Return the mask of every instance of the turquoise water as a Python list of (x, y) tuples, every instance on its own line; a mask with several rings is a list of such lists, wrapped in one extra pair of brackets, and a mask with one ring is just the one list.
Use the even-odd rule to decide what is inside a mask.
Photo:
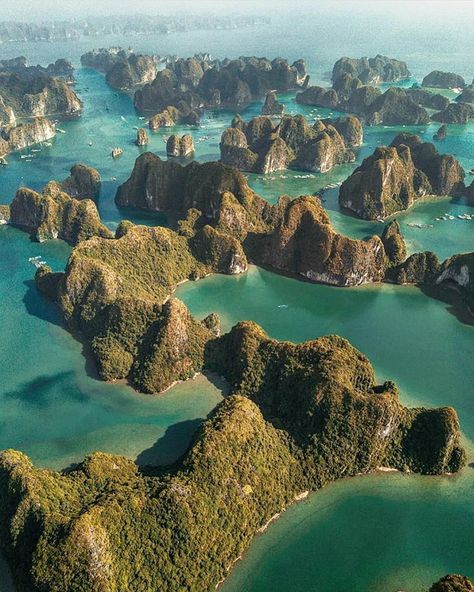
[[(196, 426), (222, 398), (218, 386), (202, 377), (174, 388), (160, 397), (141, 396), (122, 384), (104, 384), (95, 379), (82, 354), (82, 346), (63, 329), (54, 306), (40, 298), (31, 281), (34, 273), (27, 257), (42, 255), (55, 270), (63, 269), (70, 249), (62, 241), (34, 244), (23, 232), (0, 226), (0, 296), (2, 304), (2, 330), (0, 334), (0, 448), (20, 448), (42, 467), (63, 468), (95, 450), (124, 454), (143, 463), (170, 462), (184, 451)], [(458, 570), (474, 576), (472, 532), (474, 472), (469, 466), (459, 477), (435, 479), (396, 475), (380, 475), (338, 482), (292, 508), (253, 544), (244, 561), (236, 566), (223, 590), (250, 592), (316, 590), (320, 592), (421, 590), (444, 573)], [(446, 304), (429, 298), (414, 287), (380, 286), (340, 289), (299, 282), (254, 267), (242, 277), (215, 277), (181, 286), (178, 294), (198, 317), (218, 310), (226, 330), (239, 320), (252, 319), (262, 324), (272, 337), (299, 341), (334, 332), (344, 336), (371, 358), (379, 380), (394, 379), (398, 383), (404, 404), (453, 405), (459, 413), (471, 463), (474, 434), (473, 328), (458, 321)], [(186, 55), (209, 50), (219, 57), (250, 54), (306, 59), (314, 80), (320, 81), (340, 55), (374, 55), (379, 52), (406, 60), (417, 80), (434, 68), (455, 70), (471, 80), (474, 38), (464, 34), (462, 43), (452, 42), (472, 14), (472, 4), (454, 3), (445, 21), (430, 20), (431, 8), (428, 4), (422, 21), (411, 18), (412, 4), (405, 3), (399, 28), (372, 2), (362, 7), (344, 3), (323, 3), (303, 14), (275, 14), (273, 26), (235, 32), (213, 32), (100, 40), (100, 45), (132, 45), (140, 51)], [(110, 90), (100, 74), (79, 68), (77, 88), (86, 105), (81, 119), (60, 124), (67, 134), (60, 134), (27, 163), (17, 155), (8, 156), (9, 167), (0, 170), (0, 203), (9, 203), (20, 184), (39, 189), (51, 178), (65, 178), (71, 165), (80, 160), (98, 168), (104, 180), (98, 209), (112, 230), (123, 216), (145, 224), (165, 224), (163, 216), (118, 210), (113, 201), (117, 186), (127, 178), (140, 151), (133, 143), (137, 127), (146, 123), (137, 116), (128, 95)], [(473, 222), (456, 220), (437, 223), (436, 216), (474, 211), (463, 204), (446, 199), (421, 203), (399, 217), (410, 251), (431, 249), (442, 258), (472, 249)], [(282, 170), (267, 176), (248, 175), (251, 186), (273, 204), (280, 194), (296, 195), (316, 192), (347, 177), (355, 165), (346, 165), (320, 176)], [(24, 54), (34, 62), (50, 62), (63, 55), (78, 63), (80, 55), (99, 42), (92, 40), (74, 44), (11, 44), (0, 47), (0, 59)], [(233, 113), (206, 113), (201, 128), (176, 127), (172, 133), (190, 132), (194, 136), (198, 161), (217, 159), (219, 139)], [(347, 216), (338, 209), (336, 188), (324, 193), (325, 205), (337, 230), (358, 238), (381, 231), (382, 225)], [(470, 126), (450, 126), (448, 139), (439, 145), (440, 150), (455, 153), (467, 170), (474, 168), (474, 128)], [(358, 163), (379, 144), (390, 142), (395, 134), (408, 128), (367, 128), (364, 145), (357, 155)], [(297, 105), (292, 94), (281, 97), (289, 113), (302, 113), (312, 119), (337, 113)], [(152, 134), (149, 149), (165, 158), (165, 140), (170, 130)], [(0, 592), (11, 592), (4, 567), (0, 561)], [(431, 138), (438, 125), (415, 128), (426, 140)], [(242, 113), (246, 119), (259, 113), (261, 103), (253, 104)], [(109, 156), (113, 146), (122, 146), (125, 155), (115, 161)], [(433, 228), (413, 228), (413, 223), (432, 224)]]
[(131, 388), (121, 384), (111, 385), (95, 380), (87, 369), (81, 346), (62, 326), (55, 306), (39, 297), (32, 282), (33, 268), (28, 261), (29, 256), (41, 255), (56, 270), (63, 269), (69, 249), (62, 241), (52, 241), (39, 245), (28, 240), (25, 234), (12, 228), (3, 226), (0, 230), (1, 255), (0, 260), (0, 298), (2, 302), (2, 336), (0, 342), (0, 356), (3, 362), (0, 368), (0, 449), (13, 448), (24, 451), (39, 465), (60, 469), (81, 460), (85, 454), (98, 450), (124, 454), (147, 465), (158, 459), (168, 464), (184, 451), (199, 420), (205, 417), (221, 398), (220, 391), (203, 377), (175, 387), (159, 398), (136, 394)]

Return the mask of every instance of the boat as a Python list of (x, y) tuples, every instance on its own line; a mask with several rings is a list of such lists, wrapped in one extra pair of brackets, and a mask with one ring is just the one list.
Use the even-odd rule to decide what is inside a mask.
[(66, 131), (60, 128), (56, 128), (56, 130), (57, 132), (62, 134), (66, 134)]
[(121, 120), (125, 122), (127, 121), (125, 117), (123, 116), (121, 116)]

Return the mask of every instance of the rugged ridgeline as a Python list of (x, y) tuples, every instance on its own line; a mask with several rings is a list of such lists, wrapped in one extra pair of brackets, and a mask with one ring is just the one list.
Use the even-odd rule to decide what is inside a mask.
[[(192, 163), (184, 167), (174, 162), (165, 162), (150, 152), (138, 157), (131, 178), (119, 188), (116, 197), (116, 205), (168, 213), (173, 218), (182, 220), (180, 224), (191, 236), (206, 225), (239, 241), (248, 259), (259, 265), (270, 267), (277, 272), (301, 276), (312, 281), (341, 286), (348, 286), (385, 280), (400, 283), (413, 283), (430, 286), (437, 291), (445, 293), (445, 288), (451, 286), (460, 291), (465, 305), (472, 311), (474, 261), (470, 255), (455, 256), (465, 258), (462, 274), (443, 275), (441, 268), (435, 274), (423, 276), (393, 274), (392, 268), (406, 260), (406, 249), (397, 223), (391, 223), (381, 236), (373, 236), (365, 240), (354, 240), (335, 232), (318, 197), (303, 196), (293, 200), (284, 196), (273, 206), (252, 191), (243, 175), (233, 168), (219, 163)], [(431, 148), (422, 148), (417, 166), (423, 166), (429, 183), (441, 187), (448, 183), (443, 171), (456, 170), (456, 162), (432, 154)], [(439, 157), (444, 164), (438, 169), (432, 166), (432, 160)], [(454, 257), (443, 264), (446, 268), (451, 268)], [(425, 150), (429, 157), (426, 164), (423, 158)], [(426, 254), (415, 254), (420, 258)]]
[(397, 135), (389, 147), (378, 147), (341, 185), (339, 193), (339, 202), (342, 207), (349, 209), (362, 218), (373, 220), (386, 217), (400, 211), (408, 209), (417, 199), (429, 195), (445, 196), (450, 195), (461, 195), (466, 191), (464, 183), (465, 172), (453, 155), (439, 154), (434, 145), (427, 142), (422, 142), (419, 136), (403, 133)]
[(174, 162), (166, 162), (151, 153), (147, 153), (138, 158), (130, 179), (117, 191), (116, 202), (118, 206), (166, 212), (174, 218), (186, 218), (190, 209), (199, 209), (199, 217), (192, 217), (193, 232), (206, 224), (237, 239), (253, 262), (271, 267), (280, 272), (300, 275), (313, 280), (338, 285), (353, 285), (382, 280), (385, 270), (385, 257), (383, 245), (379, 237), (374, 236), (366, 240), (352, 240), (335, 232), (319, 199), (311, 196), (304, 196), (292, 201), (289, 197), (282, 197), (274, 207), (252, 191), (243, 175), (233, 168), (219, 163), (191, 163), (184, 167)]
[(334, 65), (331, 78), (333, 82), (339, 79), (342, 75), (347, 74), (360, 79), (364, 84), (371, 85), (393, 82), (409, 79), (411, 75), (405, 62), (395, 59), (380, 55), (378, 55), (373, 58), (369, 58), (365, 57), (356, 59), (345, 57), (338, 60)]
[(64, 274), (50, 274), (47, 269), (40, 270), (37, 280), (39, 289), (57, 301), (69, 326), (80, 333), (90, 347), (102, 380), (128, 379), (138, 391), (155, 393), (163, 391), (178, 380), (186, 380), (202, 370), (205, 344), (217, 326), (212, 318), (200, 323), (193, 319), (183, 304), (177, 300), (169, 300), (170, 295), (179, 283), (188, 279), (197, 279), (212, 273), (241, 273), (247, 269), (246, 259), (239, 241), (208, 226), (196, 233), (178, 232), (161, 227), (151, 228), (124, 222), (119, 227), (114, 239), (97, 237), (81, 242), (73, 251)]
[(111, 48), (107, 49), (101, 48), (102, 49), (93, 50), (81, 56), (81, 64), (85, 67), (94, 69), (105, 74), (107, 83), (114, 88), (122, 90), (130, 90), (136, 87), (150, 82), (155, 79), (157, 72), (157, 58), (151, 56), (136, 54), (130, 49), (126, 50), (121, 48)]
[(254, 117), (247, 124), (239, 116), (235, 117), (230, 128), (223, 132), (220, 144), (221, 161), (244, 171), (266, 173), (291, 167), (300, 170), (326, 172), (336, 165), (355, 160), (355, 155), (351, 148), (361, 146), (363, 139), (363, 130), (359, 118), (351, 117), (316, 121), (312, 127), (302, 115), (285, 115), (277, 125), (269, 116)]
[[(426, 125), (432, 120), (447, 123), (466, 123), (474, 117), (474, 108), (468, 103), (452, 102), (441, 94), (436, 94), (415, 85), (411, 88), (389, 87), (384, 93), (375, 85), (381, 82), (393, 82), (407, 77), (408, 71), (404, 63), (379, 57), (378, 67), (368, 65), (370, 61), (365, 58), (358, 60), (343, 58), (335, 64), (332, 76), (332, 87), (310, 86), (296, 95), (296, 101), (301, 104), (311, 105), (353, 113), (361, 117), (369, 125)], [(376, 57), (373, 64), (377, 63)]]
[(153, 82), (136, 91), (134, 99), (135, 106), (139, 112), (161, 116), (157, 120), (170, 121), (169, 112), (173, 113), (172, 122), (194, 123), (199, 121), (199, 116), (202, 109), (209, 108), (213, 109), (220, 108), (238, 109), (247, 105), (253, 100), (263, 98), (270, 90), (283, 91), (300, 89), (306, 85), (309, 79), (307, 75), (304, 60), (299, 60), (290, 65), (286, 60), (278, 58), (271, 61), (264, 58), (244, 57), (234, 60), (214, 60), (205, 55), (185, 59), (181, 58), (169, 60), (166, 68), (160, 71)]
[(84, 165), (79, 164), (72, 167), (70, 176), (62, 182), (50, 181), (40, 194), (28, 188), (19, 188), (9, 208), (9, 223), (30, 232), (33, 237), (40, 242), (50, 239), (60, 238), (73, 245), (93, 236), (112, 237), (110, 231), (101, 223), (97, 208), (93, 200), (97, 199), (100, 192), (101, 183), (98, 171)]
[(19, 592), (61, 592), (74, 589), (101, 592), (156, 590), (205, 592), (216, 588), (249, 545), (253, 537), (292, 502), (338, 478), (369, 472), (381, 466), (427, 474), (456, 473), (466, 462), (454, 409), (407, 409), (399, 403), (396, 386), (391, 381), (377, 386), (370, 362), (341, 337), (331, 336), (297, 345), (271, 340), (257, 324), (240, 323), (225, 336), (208, 340), (205, 350), (205, 366), (225, 376), (233, 391), (200, 427), (188, 452), (171, 470), (162, 468), (140, 472), (131, 460), (97, 452), (73, 469), (63, 473), (37, 469), (21, 452), (5, 451), (0, 456), (1, 539)]

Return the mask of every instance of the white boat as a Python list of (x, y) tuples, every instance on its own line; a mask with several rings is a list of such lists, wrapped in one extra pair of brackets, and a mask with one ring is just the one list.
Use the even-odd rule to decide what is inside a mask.
[(125, 117), (123, 116), (121, 116), (121, 120), (125, 122), (127, 121)]
[(56, 130), (57, 132), (62, 134), (66, 134), (66, 131), (60, 128), (56, 128)]

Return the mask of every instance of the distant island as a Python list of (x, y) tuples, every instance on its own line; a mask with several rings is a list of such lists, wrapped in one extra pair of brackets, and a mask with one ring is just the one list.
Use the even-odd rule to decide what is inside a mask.
[(0, 43), (15, 42), (39, 42), (72, 41), (93, 37), (99, 38), (105, 35), (127, 35), (125, 36), (156, 34), (164, 35), (177, 32), (186, 32), (196, 30), (233, 30), (243, 28), (270, 24), (270, 18), (265, 16), (257, 16), (235, 15), (223, 16), (195, 14), (186, 16), (146, 15), (127, 16), (113, 15), (105, 17), (90, 17), (68, 20), (49, 21), (42, 23), (29, 22), (7, 21), (0, 22)]

